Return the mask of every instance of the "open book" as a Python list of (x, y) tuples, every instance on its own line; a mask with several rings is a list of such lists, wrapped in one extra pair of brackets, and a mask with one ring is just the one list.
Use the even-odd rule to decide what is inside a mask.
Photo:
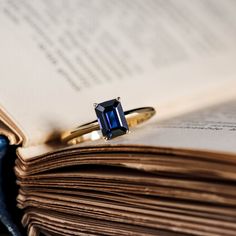
[[(15, 171), (19, 187), (18, 206), (24, 213), (22, 223), (31, 235), (133, 235), (235, 235), (236, 225), (236, 43), (236, 5), (234, 1), (69, 1), (25, 1), (2, 1), (0, 17), (0, 133), (8, 137), (12, 145), (18, 145)], [(157, 114), (153, 119), (131, 130), (131, 133), (108, 141), (98, 140), (70, 146), (60, 143), (60, 136), (63, 131), (74, 128), (95, 119), (93, 103), (112, 99), (120, 96), (124, 110), (147, 106), (155, 107)]]

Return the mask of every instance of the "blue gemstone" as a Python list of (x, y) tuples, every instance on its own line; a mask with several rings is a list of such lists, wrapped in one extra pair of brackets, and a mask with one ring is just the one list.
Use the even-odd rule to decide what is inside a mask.
[(118, 119), (114, 111), (112, 110), (113, 111), (109, 111), (105, 113), (107, 121), (108, 121), (109, 127), (110, 129), (117, 128), (119, 126)]
[(121, 104), (117, 99), (113, 99), (99, 104), (95, 107), (95, 110), (100, 128), (102, 132), (103, 136), (109, 139), (125, 134), (128, 130), (128, 125), (122, 108)]

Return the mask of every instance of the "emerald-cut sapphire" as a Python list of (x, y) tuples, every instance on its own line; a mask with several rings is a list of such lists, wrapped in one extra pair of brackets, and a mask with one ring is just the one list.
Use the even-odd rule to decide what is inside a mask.
[(120, 101), (116, 99), (113, 99), (96, 105), (95, 110), (100, 128), (104, 137), (108, 139), (112, 139), (113, 138), (124, 134), (127, 133), (128, 129), (128, 125), (121, 105)]

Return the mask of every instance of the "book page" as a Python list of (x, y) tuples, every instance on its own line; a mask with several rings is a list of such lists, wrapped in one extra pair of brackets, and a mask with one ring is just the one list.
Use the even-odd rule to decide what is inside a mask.
[(143, 1), (139, 0), (131, 1), (74, 1), (62, 0), (48, 1), (6, 0), (0, 2), (0, 33), (1, 37), (0, 46), (0, 78), (0, 85), (1, 89), (0, 98), (1, 112), (6, 114), (25, 136), (24, 146), (28, 146), (43, 143), (56, 137), (63, 131), (95, 119), (95, 114), (93, 110), (93, 103), (97, 103), (120, 96), (125, 110), (143, 106), (153, 106), (158, 108), (158, 115), (159, 119), (231, 98), (235, 96), (236, 74), (235, 60), (236, 56), (236, 17), (235, 13), (236, 5), (233, 1)]
[[(230, 155), (235, 161), (236, 147), (235, 143), (236, 137), (236, 99), (230, 101), (209, 107), (161, 121), (155, 120), (151, 120), (132, 128), (130, 133), (107, 141), (102, 139), (94, 141), (89, 141), (74, 145), (64, 145), (56, 143), (50, 145), (44, 144), (32, 147), (24, 148), (18, 148), (18, 153), (21, 159), (25, 161), (29, 161), (39, 156), (49, 153), (54, 153), (54, 151), (73, 151), (77, 148), (101, 147), (103, 151), (111, 145), (120, 147), (124, 146), (147, 147), (147, 151), (150, 149), (165, 149), (167, 153), (192, 153), (193, 156), (203, 152), (205, 156), (213, 156), (214, 159), (219, 158), (229, 158)], [(126, 147), (124, 153), (128, 152)]]
[(110, 142), (112, 144), (128, 144), (143, 145), (167, 148), (209, 152), (235, 155), (236, 153), (236, 147), (235, 143), (236, 139), (236, 99), (228, 102), (217, 105), (179, 116), (160, 122), (152, 122), (147, 125), (135, 130), (135, 128), (131, 134), (116, 140), (115, 139)]
[(21, 143), (22, 140), (19, 140), (19, 137), (16, 133), (15, 135), (16, 131), (14, 129), (14, 131), (10, 129), (10, 128), (0, 121), (0, 135), (6, 136), (8, 139), (10, 144), (12, 144), (12, 145)]

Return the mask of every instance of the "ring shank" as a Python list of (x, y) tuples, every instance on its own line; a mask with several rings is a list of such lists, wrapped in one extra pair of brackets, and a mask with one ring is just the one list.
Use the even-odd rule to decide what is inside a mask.
[[(61, 137), (61, 140), (63, 143), (74, 144), (80, 143), (85, 141), (89, 141), (97, 139), (102, 138), (102, 134), (100, 134), (100, 128), (99, 124), (97, 120), (94, 120), (94, 121), (84, 124), (78, 127), (71, 131), (64, 132)], [(133, 127), (149, 119), (156, 113), (154, 108), (152, 107), (143, 107), (135, 109), (134, 109), (124, 112), (125, 117), (127, 121), (127, 123), (129, 127)]]

